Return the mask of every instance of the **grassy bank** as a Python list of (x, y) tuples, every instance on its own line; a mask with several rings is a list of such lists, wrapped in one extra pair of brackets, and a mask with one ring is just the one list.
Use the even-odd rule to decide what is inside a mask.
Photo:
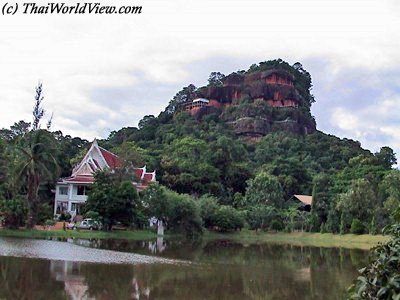
[(329, 247), (355, 248), (364, 249), (369, 249), (381, 243), (386, 242), (389, 238), (388, 236), (378, 235), (358, 235), (348, 234), (342, 235), (327, 233), (323, 234), (319, 233), (297, 232), (291, 233), (272, 233), (258, 232), (247, 230), (242, 230), (241, 232), (222, 234), (211, 232), (207, 232), (204, 237), (206, 239), (228, 239), (248, 244), (268, 242), (291, 244), (295, 245), (304, 246)]
[[(390, 237), (379, 235), (358, 235), (348, 234), (344, 235), (313, 233), (300, 232), (292, 233), (273, 233), (257, 232), (249, 230), (242, 230), (241, 232), (229, 233), (225, 234), (207, 231), (203, 236), (204, 241), (209, 241), (219, 239), (227, 239), (246, 244), (262, 243), (269, 242), (290, 244), (302, 246), (331, 247), (355, 248), (364, 249), (369, 249), (377, 245), (378, 243), (387, 241)], [(60, 230), (28, 230), (24, 229), (16, 230), (0, 229), (0, 236), (31, 238), (59, 238), (114, 239), (145, 240), (156, 238), (156, 234), (152, 231), (144, 230), (103, 232), (101, 231), (82, 231), (70, 230), (66, 231)], [(174, 234), (164, 236), (167, 238), (183, 238), (182, 236)]]

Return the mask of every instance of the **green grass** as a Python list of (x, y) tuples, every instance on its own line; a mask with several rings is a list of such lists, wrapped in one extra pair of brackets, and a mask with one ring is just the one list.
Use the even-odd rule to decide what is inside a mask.
[(240, 232), (223, 234), (212, 232), (207, 232), (204, 236), (205, 239), (228, 239), (247, 244), (270, 242), (290, 244), (304, 246), (329, 247), (355, 248), (364, 249), (369, 249), (381, 243), (388, 241), (390, 237), (381, 235), (359, 235), (347, 234), (343, 235), (327, 233), (323, 234), (319, 233), (297, 232), (291, 233), (281, 233), (258, 232), (247, 230), (243, 230)]
[[(386, 242), (389, 238), (388, 236), (376, 235), (355, 235), (351, 234), (341, 235), (326, 233), (325, 234), (317, 233), (298, 232), (292, 233), (275, 233), (257, 232), (249, 230), (243, 230), (240, 232), (222, 234), (214, 232), (206, 231), (202, 238), (206, 241), (221, 239), (227, 239), (246, 244), (264, 243), (266, 242), (281, 243), (305, 246), (328, 247), (356, 248), (363, 249), (369, 249), (381, 243)], [(66, 231), (60, 230), (30, 230), (24, 229), (16, 230), (0, 229), (0, 236), (28, 238), (39, 238), (43, 239), (50, 238), (60, 238), (113, 239), (146, 240), (156, 238), (156, 234), (152, 231), (147, 230), (102, 232), (104, 231), (82, 231), (70, 230)], [(178, 238), (183, 239), (183, 236), (178, 234), (167, 234), (164, 238)]]

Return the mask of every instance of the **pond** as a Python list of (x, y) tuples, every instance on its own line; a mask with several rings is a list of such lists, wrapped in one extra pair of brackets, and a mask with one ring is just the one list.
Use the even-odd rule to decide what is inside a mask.
[(6, 238), (0, 238), (0, 299), (346, 299), (345, 290), (357, 276), (357, 269), (367, 263), (368, 251), (352, 249), (305, 247), (268, 243), (258, 244), (243, 244), (226, 240), (191, 242), (156, 240), (152, 241), (94, 240), (70, 239), (64, 242)]

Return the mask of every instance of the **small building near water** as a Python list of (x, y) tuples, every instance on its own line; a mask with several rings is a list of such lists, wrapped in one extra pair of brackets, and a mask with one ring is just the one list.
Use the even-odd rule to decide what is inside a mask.
[[(86, 202), (88, 192), (94, 181), (94, 174), (98, 171), (108, 170), (112, 173), (121, 166), (121, 162), (118, 156), (111, 152), (99, 146), (96, 140), (94, 140), (89, 149), (81, 161), (73, 168), (71, 176), (59, 179), (56, 185), (55, 194), (54, 211), (54, 215), (58, 216), (63, 213), (66, 214), (66, 213), (70, 214), (72, 219), (81, 212), (81, 206)], [(136, 170), (137, 180), (132, 180), (133, 183), (138, 191), (142, 190), (149, 184), (147, 183), (156, 181), (156, 175), (155, 171), (150, 173), (146, 171), (145, 165), (143, 168), (139, 168)]]

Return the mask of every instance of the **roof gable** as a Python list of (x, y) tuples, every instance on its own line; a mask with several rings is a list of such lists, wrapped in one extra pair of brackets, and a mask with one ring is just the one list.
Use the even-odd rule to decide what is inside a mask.
[(113, 170), (121, 166), (120, 160), (118, 156), (107, 150), (103, 148), (98, 146), (96, 138), (87, 152), (84, 157), (78, 165), (73, 169), (72, 176), (80, 174), (91, 174), (97, 172), (95, 171), (103, 170), (107, 168)]
[(99, 149), (102, 155), (110, 169), (120, 168), (121, 164), (119, 157), (111, 152), (101, 147), (99, 147)]
[(306, 195), (294, 195), (295, 198), (301, 202), (306, 205), (311, 205), (312, 203), (312, 196)]

